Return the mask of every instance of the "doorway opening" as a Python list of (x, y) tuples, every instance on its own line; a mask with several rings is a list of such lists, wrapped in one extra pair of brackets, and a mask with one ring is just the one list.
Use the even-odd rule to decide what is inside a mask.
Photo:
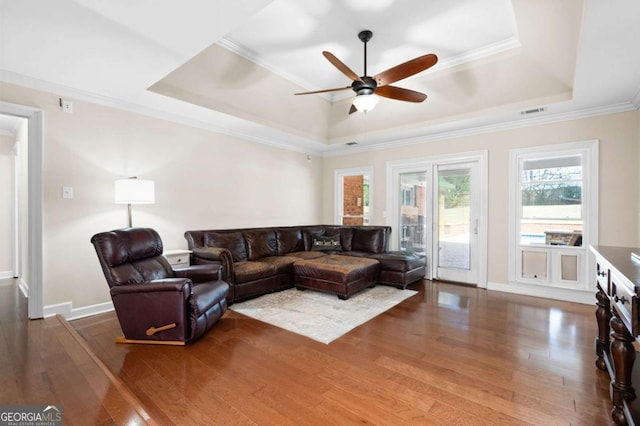
[(43, 224), (43, 156), (42, 111), (36, 108), (0, 101), (0, 114), (23, 118), (27, 120), (26, 162), (27, 168), (26, 196), (27, 204), (26, 213), (27, 219), (26, 234), (21, 239), (20, 244), (27, 249), (23, 250), (25, 255), (21, 257), (20, 284), (21, 289), (28, 298), (28, 315), (30, 319), (42, 318), (44, 313), (43, 304), (43, 248), (42, 244)]

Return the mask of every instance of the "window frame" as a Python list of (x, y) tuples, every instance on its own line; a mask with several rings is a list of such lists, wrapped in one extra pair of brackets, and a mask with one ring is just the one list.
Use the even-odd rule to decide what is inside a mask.
[[(509, 281), (513, 283), (544, 285), (556, 288), (589, 289), (593, 286), (588, 279), (588, 272), (593, 268), (591, 256), (587, 255), (588, 245), (598, 245), (598, 226), (599, 160), (598, 156), (599, 140), (584, 141), (509, 150), (509, 235), (508, 239), (509, 269), (508, 273)], [(582, 247), (527, 244), (521, 244), (521, 221), (523, 217), (521, 176), (522, 166), (525, 161), (580, 156), (582, 169)], [(545, 280), (533, 280), (522, 277), (522, 250), (542, 250), (548, 253), (549, 271)], [(578, 278), (576, 282), (565, 281), (559, 278), (562, 271), (557, 259), (569, 253), (578, 257)]]
[(344, 177), (367, 175), (368, 184), (369, 198), (367, 221), (368, 224), (373, 224), (374, 209), (373, 208), (374, 181), (373, 166), (362, 166), (364, 167), (359, 167), (343, 169), (336, 169), (334, 172), (334, 224), (342, 224), (344, 213), (343, 199), (344, 195)]

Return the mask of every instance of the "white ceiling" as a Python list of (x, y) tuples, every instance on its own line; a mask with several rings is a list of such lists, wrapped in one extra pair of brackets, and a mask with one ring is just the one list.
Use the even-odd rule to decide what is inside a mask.
[[(635, 45), (640, 38), (640, 1), (617, 0), (615, 6), (596, 0), (458, 0), (454, 2), (403, 0), (345, 0), (341, 1), (249, 0), (231, 2), (148, 0), (36, 0), (22, 1), (0, 0), (0, 80), (51, 92), (61, 96), (101, 103), (217, 130), (305, 152), (329, 155), (350, 150), (343, 142), (355, 140), (365, 148), (547, 121), (634, 109), (640, 107), (640, 55)], [(364, 28), (375, 32), (367, 48), (369, 76), (424, 53), (436, 53), (440, 60), (431, 70), (394, 84), (428, 94), (426, 102), (414, 104), (385, 99), (371, 113), (347, 115), (350, 99), (317, 95), (293, 96), (293, 92), (347, 86), (350, 82), (321, 55), (322, 50), (329, 50), (358, 74), (363, 74), (363, 48), (356, 34)], [(544, 106), (545, 112), (529, 116), (520, 115), (520, 110)]]

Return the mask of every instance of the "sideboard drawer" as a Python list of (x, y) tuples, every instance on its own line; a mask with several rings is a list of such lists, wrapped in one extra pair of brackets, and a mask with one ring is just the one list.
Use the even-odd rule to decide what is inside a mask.
[(640, 319), (639, 302), (638, 297), (636, 296), (633, 288), (629, 288), (628, 282), (617, 275), (617, 274), (610, 272), (610, 288), (612, 301), (621, 318), (629, 328), (633, 336), (640, 336)]

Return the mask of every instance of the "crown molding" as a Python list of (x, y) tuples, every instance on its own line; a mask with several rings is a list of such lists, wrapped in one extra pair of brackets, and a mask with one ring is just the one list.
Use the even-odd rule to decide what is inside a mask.
[[(152, 97), (171, 101), (173, 111), (152, 107), (139, 103), (98, 94), (38, 79), (4, 70), (0, 70), (0, 82), (16, 85), (61, 96), (151, 117), (206, 130), (286, 150), (320, 156), (326, 144), (313, 140), (297, 136), (293, 134), (249, 121), (155, 93), (147, 91), (145, 93)], [(209, 116), (206, 120), (193, 117), (193, 111)]]
[(364, 146), (347, 147), (341, 145), (335, 149), (328, 149), (323, 153), (323, 157), (332, 157), (407, 146), (423, 143), (477, 135), (521, 128), (530, 127), (603, 115), (625, 112), (637, 109), (630, 101), (606, 106), (583, 109), (579, 110), (547, 115), (539, 117), (508, 121), (485, 125), (472, 126), (455, 130), (435, 132), (429, 126), (416, 130), (417, 136), (401, 139), (389, 140)]
[[(0, 81), (96, 104), (202, 129), (262, 144), (276, 148), (323, 157), (332, 157), (357, 153), (401, 147), (423, 143), (541, 125), (633, 110), (637, 110), (640, 103), (640, 87), (632, 101), (605, 106), (558, 113), (546, 112), (543, 116), (518, 119), (490, 124), (480, 124), (468, 122), (448, 123), (448, 127), (454, 126), (458, 129), (439, 131), (432, 126), (426, 126), (410, 131), (414, 136), (403, 138), (392, 137), (393, 129), (382, 140), (368, 145), (348, 147), (342, 144), (330, 144), (303, 138), (259, 124), (213, 111), (181, 101), (170, 98), (178, 112), (171, 112), (128, 101), (96, 94), (6, 71), (0, 69)], [(193, 118), (188, 111), (203, 111), (212, 116), (211, 121)], [(150, 92), (153, 96), (166, 97)]]

